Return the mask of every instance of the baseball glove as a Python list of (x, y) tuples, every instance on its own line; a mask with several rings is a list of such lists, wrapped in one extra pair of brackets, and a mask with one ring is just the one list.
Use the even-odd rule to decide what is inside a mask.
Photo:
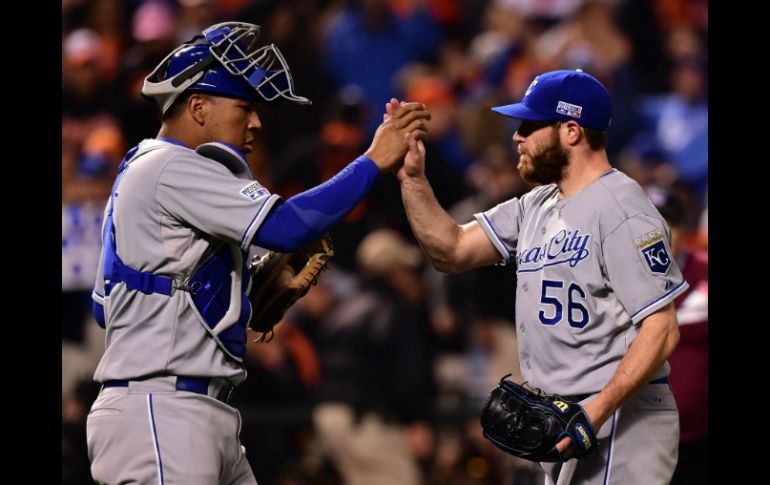
[(506, 379), (510, 374), (501, 379), (499, 385), (491, 393), (483, 408), (481, 422), (484, 436), (501, 449), (515, 456), (537, 462), (564, 462), (570, 457), (562, 456), (556, 448), (556, 444), (567, 435), (571, 438), (576, 457), (581, 458), (598, 454), (599, 443), (589, 419), (580, 405), (559, 396), (546, 394), (539, 390), (533, 391)]
[(285, 313), (296, 301), (307, 293), (311, 286), (316, 284), (322, 270), (326, 268), (329, 259), (335, 256), (330, 236), (327, 234), (292, 253), (282, 253), (270, 251), (262, 257), (254, 256), (248, 265), (252, 276), (252, 285), (248, 297), (252, 307), (252, 315), (248, 327), (262, 334), (258, 341), (268, 341), (272, 339), (273, 328), (282, 318)]

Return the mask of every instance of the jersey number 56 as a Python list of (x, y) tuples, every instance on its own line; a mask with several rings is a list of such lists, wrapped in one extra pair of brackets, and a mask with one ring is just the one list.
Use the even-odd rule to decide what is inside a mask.
[[(556, 325), (563, 319), (563, 302), (565, 295), (567, 302), (567, 319), (570, 326), (576, 328), (583, 328), (588, 324), (590, 319), (588, 309), (575, 299), (586, 300), (586, 292), (576, 283), (571, 283), (566, 292), (561, 291), (564, 287), (564, 282), (556, 280), (543, 280), (540, 304), (547, 307), (538, 311), (539, 320), (542, 324), (551, 326)], [(546, 313), (553, 315), (548, 317)], [(551, 295), (548, 294), (551, 289)]]

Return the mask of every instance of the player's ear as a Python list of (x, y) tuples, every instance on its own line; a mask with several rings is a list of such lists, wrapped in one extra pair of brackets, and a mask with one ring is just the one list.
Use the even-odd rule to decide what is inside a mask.
[(585, 135), (582, 130), (579, 124), (573, 121), (567, 121), (562, 124), (564, 131), (566, 135), (566, 143), (572, 146), (576, 146)]
[(188, 97), (186, 108), (190, 115), (199, 125), (203, 125), (209, 110), (209, 97), (202, 94), (195, 93)]

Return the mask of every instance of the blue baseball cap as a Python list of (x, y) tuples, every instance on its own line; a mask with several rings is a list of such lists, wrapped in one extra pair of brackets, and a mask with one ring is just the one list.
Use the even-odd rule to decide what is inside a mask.
[(538, 75), (530, 85), (520, 103), (495, 107), (491, 110), (506, 116), (519, 120), (550, 121), (576, 121), (582, 126), (606, 132), (611, 122), (612, 104), (609, 92), (597, 79), (581, 70), (557, 70)]

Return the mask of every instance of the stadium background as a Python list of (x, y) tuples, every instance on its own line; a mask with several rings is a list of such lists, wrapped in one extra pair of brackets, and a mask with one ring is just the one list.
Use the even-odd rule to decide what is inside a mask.
[[(598, 77), (613, 94), (614, 116), (609, 132), (609, 161), (644, 185), (655, 184), (671, 189), (685, 209), (685, 246), (708, 251), (707, 195), (708, 191), (708, 3), (696, 0), (285, 0), (62, 0), (62, 483), (91, 483), (85, 451), (85, 417), (99, 387), (90, 380), (102, 351), (104, 334), (90, 315), (90, 292), (99, 253), (102, 210), (122, 155), (142, 139), (155, 136), (160, 125), (156, 107), (139, 96), (142, 79), (173, 48), (210, 24), (231, 19), (261, 24), (263, 41), (277, 44), (290, 65), (298, 94), (311, 98), (314, 105), (266, 107), (259, 112), (264, 126), (248, 159), (260, 183), (286, 198), (324, 181), (365, 150), (389, 97), (427, 103), (433, 115), (428, 143), (428, 174), (440, 202), (462, 223), (474, 213), (530, 189), (518, 177), (509, 121), (490, 112), (489, 107), (519, 101), (534, 75), (547, 70), (580, 68)], [(372, 345), (366, 332), (356, 333), (347, 358), (379, 376), (393, 375), (380, 391), (396, 421), (409, 428), (409, 447), (420, 462), (427, 484), (540, 483), (536, 471), (503, 455), (482, 439), (477, 419), (481, 402), (500, 375), (518, 371), (513, 320), (514, 275), (502, 268), (488, 268), (448, 278), (426, 267), (416, 254), (394, 177), (383, 177), (365, 200), (332, 233), (338, 253), (334, 269), (279, 328), (278, 338), (268, 345), (253, 345), (248, 354), (249, 378), (236, 392), (235, 404), (244, 416), (242, 439), (260, 484), (340, 483), (333, 466), (320, 452), (310, 417), (315, 403), (335, 399), (335, 385), (323, 372), (325, 361), (347, 351), (328, 339), (335, 323), (354, 319), (346, 305), (374, 280), (389, 288), (380, 305), (402, 311), (389, 322), (390, 345), (417, 349), (396, 363), (388, 356), (362, 360), (352, 349)], [(402, 379), (397, 372), (415, 373), (420, 379)]]

